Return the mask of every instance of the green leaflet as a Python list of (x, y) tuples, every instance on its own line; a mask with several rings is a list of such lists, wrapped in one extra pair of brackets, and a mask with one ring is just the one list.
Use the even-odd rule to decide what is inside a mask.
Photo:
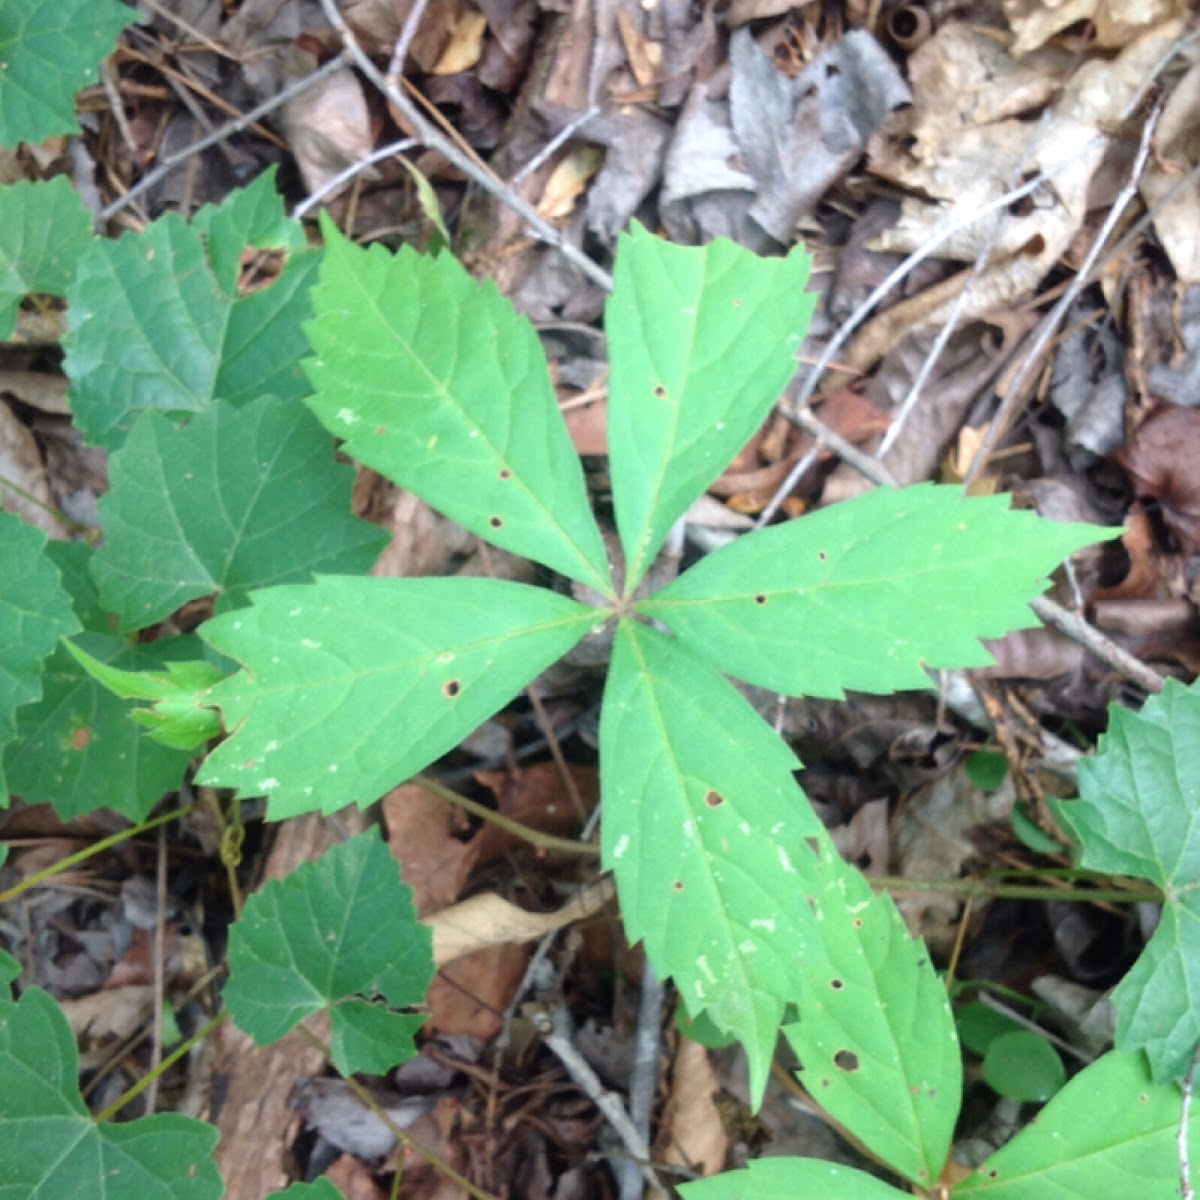
[(9, 147), (21, 142), (38, 143), (53, 135), (79, 132), (74, 103), (75, 93), (96, 80), (98, 66), (112, 50), (118, 33), (138, 18), (134, 10), (113, 0), (5, 0), (0, 7), (0, 61), (5, 65), (0, 74), (0, 146)]
[(826, 838), (815, 874), (820, 880), (814, 895), (825, 958), (809, 958), (799, 1021), (783, 1030), (801, 1065), (799, 1077), (808, 1094), (876, 1156), (919, 1187), (931, 1188), (942, 1171), (959, 1111), (962, 1088), (961, 1051), (943, 983), (933, 969), (925, 945), (914, 940), (889, 897), (874, 894), (865, 878), (843, 862)]
[(718, 1176), (682, 1185), (679, 1190), (686, 1200), (806, 1200), (810, 1197), (814, 1200), (903, 1200), (911, 1195), (909, 1191), (901, 1191), (866, 1173), (846, 1166), (810, 1159), (775, 1157), (751, 1161), (745, 1169), (727, 1172)]
[(304, 406), (265, 396), (238, 409), (223, 403), (212, 404), (181, 429), (158, 413), (143, 413), (110, 463), (110, 489), (98, 506), (105, 540), (93, 559), (92, 571), (105, 607), (119, 616), (123, 632), (160, 622), (190, 600), (217, 593), (219, 611), (245, 603), (248, 591), (279, 583), (307, 581), (317, 572), (366, 573), (389, 538), (385, 532), (350, 515), (353, 469), (335, 461), (331, 441)]
[(654, 237), (636, 223), (619, 240), (612, 295), (604, 312), (610, 359), (607, 430), (617, 523), (626, 559), (625, 595), (632, 595), (672, 525), (707, 488), (763, 422), (795, 369), (794, 355), (806, 331), (815, 299), (805, 291), (811, 260), (800, 246), (783, 259), (763, 259), (722, 238), (702, 248), (675, 246)]
[(213, 1158), (218, 1131), (206, 1123), (173, 1114), (160, 1114), (121, 1124), (96, 1124), (78, 1091), (78, 1056), (72, 1031), (63, 1013), (46, 992), (29, 987), (18, 1001), (0, 1000), (0, 1123), (8, 1135), (0, 1140), (0, 1197), (93, 1197), (97, 1200), (221, 1200), (222, 1186)]
[(993, 659), (979, 641), (1038, 623), (1027, 604), (1046, 588), (1046, 575), (1072, 551), (1121, 532), (1091, 526), (1058, 524), (1010, 509), (1007, 496), (964, 499), (958, 488), (921, 485), (900, 490), (880, 489), (797, 520), (751, 533), (701, 560), (671, 584), (637, 606), (723, 670), (756, 685), (791, 695), (840, 698), (846, 689), (880, 693), (930, 686), (925, 669), (989, 666)]
[(735, 1035), (749, 1055), (752, 1096), (761, 1097), (785, 1004), (797, 1000), (803, 957), (818, 942), (812, 912), (805, 898), (815, 854), (804, 841), (824, 832), (792, 776), (800, 762), (728, 682), (682, 647), (645, 626), (627, 621), (618, 628), (602, 709), (600, 732), (603, 862), (615, 875), (629, 939), (642, 941), (657, 973), (672, 976), (690, 1013), (703, 1009), (721, 1031)]
[(1155, 1081), (1179, 1080), (1188, 1072), (1200, 1035), (1200, 896), (1200, 692), (1195, 684), (1187, 687), (1169, 678), (1161, 694), (1148, 699), (1139, 714), (1112, 705), (1109, 729), (1100, 739), (1096, 757), (1079, 761), (1079, 801), (1053, 803), (1053, 813), (1080, 843), (1079, 865), (1100, 872), (1146, 879), (1162, 888), (1166, 897), (1158, 927), (1136, 963), (1111, 996), (1118, 1013), (1117, 1046), (1123, 1050), (1145, 1049)]
[(282, 881), (271, 881), (247, 901), (241, 918), (231, 927), (229, 949), (230, 978), (222, 996), (235, 1022), (261, 1046), (281, 1039), (306, 1017), (328, 1008), (331, 1024), (331, 1046), (335, 1065), (346, 1076), (360, 1071), (380, 1075), (417, 1053), (412, 1039), (425, 1018), (393, 1011), (419, 1004), (434, 973), (431, 931), (417, 923), (410, 890), (402, 885), (395, 861), (375, 830), (334, 846), (320, 860), (303, 864)]
[(605, 594), (611, 594), (606, 554), (590, 508), (581, 467), (559, 415), (544, 356), (533, 328), (488, 284), (477, 284), (451, 256), (422, 257), (406, 247), (393, 256), (378, 244), (365, 251), (354, 246), (325, 217), (326, 257), (313, 299), (316, 316), (306, 329), (315, 356), (304, 364), (316, 393), (306, 401), (329, 431), (344, 440), (346, 452), (411, 491), (472, 532), (494, 544), (548, 566)]
[[(1180, 1170), (1176, 1141), (1181, 1119), (1181, 1093), (1174, 1084), (1158, 1084), (1151, 1081), (1143, 1055), (1112, 1052), (1097, 1060), (1067, 1083), (1030, 1124), (951, 1192), (952, 1197), (980, 1197), (989, 1200), (1078, 1200), (1081, 1196), (1109, 1200), (1137, 1200), (1178, 1195)], [(1200, 1156), (1200, 1118), (1194, 1107), (1187, 1132), (1194, 1187), (1200, 1175), (1195, 1164)]]
[(237, 789), (242, 796), (268, 795), (272, 820), (316, 810), (332, 812), (352, 802), (365, 806), (448, 751), (602, 620), (595, 611), (549, 591), (512, 583), (481, 579), (394, 579), (322, 577), (313, 585), (288, 585), (252, 594), (252, 607), (214, 618), (198, 630), (205, 641), (246, 668), (209, 693), (231, 736), (208, 757), (200, 771), (200, 782)]

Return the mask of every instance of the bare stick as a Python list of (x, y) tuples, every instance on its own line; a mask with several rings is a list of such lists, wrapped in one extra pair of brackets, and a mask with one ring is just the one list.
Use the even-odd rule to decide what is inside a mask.
[(301, 219), (326, 198), (337, 191), (358, 174), (377, 163), (401, 154), (410, 149), (417, 144), (417, 139), (409, 137), (394, 142), (373, 151), (344, 169), (294, 207), (291, 214), (292, 219)]
[[(633, 1063), (629, 1086), (629, 1116), (644, 1145), (650, 1145), (650, 1124), (657, 1078), (661, 1031), (660, 1025), (664, 987), (646, 958), (643, 968), (638, 1020), (634, 1042)], [(643, 1176), (636, 1163), (631, 1160), (623, 1163), (618, 1175), (620, 1200), (641, 1200), (643, 1193)]]
[(560, 231), (551, 225), (509, 187), (479, 169), (475, 163), (435, 127), (400, 88), (392, 86), (367, 55), (340, 13), (334, 0), (319, 0), (321, 7), (355, 64), (409, 123), (423, 144), (441, 155), (524, 221), (535, 237), (558, 250), (565, 258), (605, 291), (611, 291), (612, 277), (588, 257), (565, 240)]
[(217, 129), (195, 142), (163, 159), (156, 168), (145, 175), (125, 193), (101, 211), (101, 219), (106, 221), (130, 206), (133, 202), (193, 156), (252, 125), (343, 66), (343, 61), (339, 56), (290, 84), (277, 94), (236, 120)]
[(385, 77), (389, 88), (398, 90), (408, 52), (427, 7), (428, 0), (415, 0), (402, 28), (400, 35), (396, 43)]

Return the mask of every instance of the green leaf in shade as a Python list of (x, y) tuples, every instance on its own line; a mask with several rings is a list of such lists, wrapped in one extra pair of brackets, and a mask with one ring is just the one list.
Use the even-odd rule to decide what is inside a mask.
[(1066, 1080), (1065, 1070), (1059, 1055), (1045, 1039), (1027, 1030), (1015, 1030), (993, 1039), (984, 1055), (983, 1074), (988, 1085), (1001, 1096), (1024, 1102), (1045, 1102), (1063, 1087)]
[(44, 991), (30, 987), (17, 1002), (0, 1001), (0, 1124), (6, 1133), (0, 1140), (0, 1197), (88, 1198), (98, 1200), (221, 1200), (222, 1186), (213, 1157), (218, 1135), (214, 1126), (176, 1114), (160, 1114), (121, 1124), (97, 1124), (89, 1114), (78, 1088), (79, 1063), (74, 1038), (63, 1012)]
[(167, 662), (164, 670), (136, 672), (122, 670), (101, 662), (68, 641), (65, 647), (90, 676), (120, 698), (154, 700), (152, 708), (133, 709), (129, 715), (134, 722), (150, 730), (149, 737), (165, 746), (181, 750), (195, 750), (222, 732), (216, 711), (202, 702), (210, 688), (226, 676), (207, 661)]
[[(1074, 1200), (1091, 1197), (1107, 1200), (1141, 1200), (1178, 1195), (1180, 1168), (1176, 1141), (1181, 1122), (1181, 1094), (1177, 1085), (1151, 1081), (1144, 1055), (1111, 1052), (1081, 1071), (1042, 1109), (1037, 1118), (951, 1192), (954, 1197), (984, 1197), (988, 1200)], [(1200, 1117), (1194, 1109), (1187, 1133), (1194, 1186), (1198, 1173), (1194, 1164), (1200, 1161)]]
[(8, 339), (14, 327), (19, 303), (29, 293), (64, 296), (79, 260), (92, 241), (92, 220), (70, 182), (64, 175), (45, 182), (20, 182), (0, 189), (0, 338)]
[(117, 619), (103, 608), (90, 568), (96, 551), (86, 544), (51, 541), (46, 548), (46, 555), (58, 569), (65, 589), (70, 597), (78, 622), (85, 631), (114, 635), (118, 628)]
[(343, 1193), (324, 1176), (311, 1183), (295, 1183), (282, 1190), (273, 1193), (265, 1200), (344, 1200)]
[(0, 6), (0, 113), (0, 146), (9, 147), (21, 142), (38, 143), (53, 135), (79, 132), (74, 99), (77, 92), (97, 80), (97, 68), (113, 49), (118, 33), (138, 18), (134, 10), (113, 0), (5, 0)]
[(723, 470), (764, 421), (796, 368), (794, 355), (806, 331), (814, 304), (814, 295), (804, 292), (812, 259), (799, 246), (785, 259), (763, 259), (723, 238), (699, 248), (670, 245), (635, 224), (619, 241), (612, 294), (604, 316), (611, 364), (607, 413), (608, 444), (617, 523), (627, 563), (624, 592), (630, 596), (674, 523)]
[(241, 405), (270, 391), (284, 400), (297, 400), (309, 389), (297, 365), (305, 347), (301, 325), (309, 314), (309, 293), (319, 255), (313, 251), (294, 255), (273, 284), (240, 298), (221, 285), (229, 282), (231, 260), (239, 257), (252, 237), (273, 244), (286, 239), (277, 222), (262, 219), (264, 184), (256, 184), (252, 206), (236, 191), (216, 210), (207, 209), (198, 229), (170, 213), (136, 234), (127, 234), (118, 241), (96, 240), (83, 256), (67, 294), (69, 331), (64, 339), (64, 369), (71, 381), (69, 399), (79, 428), (89, 442), (114, 450), (124, 442), (139, 413), (149, 409), (179, 419), (206, 409), (215, 399)]
[(1108, 730), (1100, 739), (1096, 756), (1079, 760), (1079, 801), (1053, 802), (1052, 813), (1079, 843), (1078, 865), (1101, 872), (1150, 880), (1166, 894), (1158, 926), (1136, 963), (1111, 995), (1117, 1014), (1116, 1045), (1123, 1050), (1145, 1049), (1155, 1081), (1183, 1078), (1200, 1040), (1200, 708), (1200, 689), (1169, 678), (1161, 694), (1149, 697), (1139, 714), (1112, 705)]
[[(41, 532), (8, 513), (0, 513), (0, 560), (4, 565), (3, 583), (0, 587), (0, 748), (13, 739), (17, 732), (17, 709), (42, 697), (42, 666), (61, 638), (72, 635), (80, 628), (70, 597), (63, 587), (59, 571), (46, 555), (47, 537)], [(4, 774), (0, 768), (0, 802), (5, 801)]]
[(367, 805), (447, 752), (578, 641), (599, 619), (596, 611), (549, 591), (502, 581), (479, 579), (395, 579), (322, 577), (313, 585), (288, 585), (252, 594), (252, 607), (211, 619), (198, 632), (212, 647), (246, 667), (209, 694), (232, 734), (203, 764), (199, 778), (202, 783), (235, 788), (243, 796), (268, 795), (272, 820), (316, 810), (330, 813), (352, 802)]
[(931, 1188), (942, 1172), (961, 1103), (962, 1087), (961, 1053), (944, 986), (933, 969), (924, 944), (914, 940), (889, 897), (874, 895), (865, 878), (843, 862), (827, 838), (823, 837), (813, 896), (825, 956), (806, 959), (805, 989), (798, 1022), (783, 1029), (802, 1066), (798, 1076), (810, 1095), (880, 1160), (921, 1188)]
[(212, 270), (222, 291), (231, 297), (235, 296), (245, 248), (294, 252), (305, 249), (306, 240), (302, 224), (288, 217), (281, 197), (276, 189), (276, 168), (272, 166), (263, 172), (247, 187), (233, 192), (221, 204), (204, 206), (193, 216), (192, 227), (206, 238)]
[(800, 762), (728, 682), (684, 648), (646, 626), (624, 621), (618, 628), (600, 719), (600, 753), (603, 796), (602, 851), (604, 866), (614, 871), (629, 940), (642, 940), (656, 973), (672, 976), (690, 1013), (703, 1009), (721, 1031), (735, 1035), (748, 1052), (752, 1096), (761, 1097), (785, 1004), (797, 1000), (797, 984), (806, 949), (816, 938), (811, 910), (804, 899), (805, 875), (815, 858), (805, 839), (824, 832), (792, 776)]
[(105, 607), (119, 615), (122, 630), (138, 629), (159, 622), (190, 600), (217, 593), (219, 611), (243, 604), (250, 589), (311, 579), (314, 573), (366, 573), (388, 540), (387, 533), (350, 515), (353, 469), (336, 461), (330, 438), (302, 404), (263, 397), (238, 410), (224, 403), (213, 404), (181, 429), (158, 413), (142, 413), (124, 446), (110, 458), (110, 489), (98, 506), (105, 539), (91, 566)]
[(315, 356), (304, 363), (315, 392), (306, 401), (328, 429), (344, 441), (347, 453), (411, 491), (478, 536), (611, 595), (606, 554), (590, 508), (582, 470), (559, 413), (541, 346), (533, 329), (489, 283), (478, 283), (449, 255), (422, 257), (405, 246), (395, 256), (380, 246), (358, 249), (322, 218), (327, 242), (320, 283), (313, 293), (315, 318), (306, 328)]
[[(29, 803), (49, 803), (64, 822), (105, 807), (136, 822), (143, 820), (164, 794), (177, 788), (191, 759), (189, 753), (158, 744), (129, 719), (131, 706), (92, 678), (65, 648), (58, 648), (45, 665), (43, 697), (18, 713), (17, 739), (7, 747), (4, 761), (11, 790)], [(142, 647), (103, 634), (83, 633), (75, 643), (103, 663), (131, 671), (164, 671), (168, 655), (197, 658), (199, 647), (191, 637)]]
[(715, 1177), (683, 1184), (678, 1190), (686, 1200), (808, 1200), (911, 1200), (909, 1190), (902, 1191), (864, 1172), (843, 1165), (811, 1159), (773, 1157), (750, 1162), (745, 1169), (726, 1172)]
[(379, 1075), (416, 1054), (412, 1038), (424, 1018), (369, 1007), (366, 1000), (400, 1010), (420, 1003), (434, 972), (431, 932), (416, 921), (410, 890), (402, 884), (397, 864), (375, 831), (334, 846), (320, 860), (303, 864), (282, 881), (269, 882), (247, 901), (241, 918), (231, 927), (228, 953), (230, 978), (223, 992), (224, 1002), (236, 1024), (260, 1046), (281, 1039), (305, 1018), (328, 1008), (331, 1022), (331, 1044), (335, 1065), (345, 1076), (362, 1070)]
[(956, 487), (921, 485), (899, 490), (881, 489), (785, 524), (756, 531), (707, 556), (665, 588), (637, 605), (725, 672), (774, 692), (837, 699), (847, 690), (880, 693), (931, 686), (925, 668), (983, 667), (994, 661), (979, 641), (1038, 623), (1028, 604), (1047, 587), (1046, 575), (1072, 551), (1121, 532), (1092, 526), (1059, 524), (1011, 509), (1005, 496), (964, 498)]
[(1020, 1028), (1012, 1019), (983, 1002), (975, 1001), (956, 1006), (955, 1018), (959, 1039), (963, 1046), (976, 1055), (983, 1056), (993, 1041)]

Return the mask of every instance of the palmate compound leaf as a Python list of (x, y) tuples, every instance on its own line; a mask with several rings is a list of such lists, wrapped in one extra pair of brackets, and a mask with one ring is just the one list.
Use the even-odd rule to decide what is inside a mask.
[[(952, 1197), (991, 1200), (1138, 1200), (1179, 1195), (1180, 1165), (1177, 1141), (1181, 1122), (1181, 1091), (1174, 1083), (1153, 1083), (1143, 1054), (1113, 1052), (1098, 1059), (1068, 1082), (1024, 1129), (950, 1192)], [(1200, 1112), (1193, 1106), (1187, 1137), (1193, 1189), (1200, 1179)]]
[(314, 355), (304, 365), (316, 393), (305, 400), (330, 432), (345, 440), (345, 452), (415, 494), (470, 531), (500, 547), (546, 565), (605, 594), (611, 594), (606, 553), (589, 504), (582, 469), (559, 413), (542, 350), (532, 326), (488, 283), (476, 283), (450, 254), (424, 258), (405, 246), (395, 256), (377, 244), (364, 251), (346, 240), (325, 217), (326, 256), (313, 297), (315, 319), (305, 327)]
[(118, 33), (138, 18), (134, 9), (111, 0), (4, 0), (0, 13), (0, 146), (13, 146), (20, 142), (36, 143), (54, 135), (79, 132), (75, 112), (75, 94), (97, 78), (97, 67), (112, 50)]
[(840, 699), (845, 690), (879, 693), (930, 686), (925, 669), (989, 666), (993, 660), (979, 641), (1038, 623), (1027, 604), (1046, 588), (1046, 575), (1072, 551), (1121, 532), (1092, 526), (1053, 523), (1028, 512), (1012, 511), (1005, 496), (963, 498), (958, 488), (920, 484), (903, 490), (881, 489), (799, 519), (751, 533), (708, 556), (637, 607), (723, 671), (761, 687), (792, 695)]
[[(17, 707), (39, 700), (42, 694), (41, 667), (60, 639), (80, 629), (70, 598), (63, 587), (59, 571), (46, 556), (47, 536), (8, 513), (0, 513), (0, 560), (4, 565), (4, 576), (0, 591), (0, 749), (15, 736)], [(0, 765), (0, 804), (8, 798)]]
[(316, 810), (330, 813), (353, 802), (365, 806), (451, 749), (603, 619), (595, 610), (543, 589), (489, 579), (400, 579), (321, 577), (312, 585), (287, 585), (251, 594), (252, 606), (212, 619), (198, 630), (203, 640), (245, 668), (209, 693), (232, 735), (207, 758), (198, 776), (200, 783), (235, 788), (240, 796), (268, 796), (271, 820)]
[(98, 1124), (91, 1118), (78, 1087), (79, 1064), (74, 1036), (61, 1010), (43, 990), (29, 987), (17, 1002), (0, 1000), (0, 1128), (0, 1199), (15, 1200), (31, 1197), (86, 1197), (98, 1200), (221, 1200), (222, 1186), (213, 1157), (218, 1135), (214, 1126), (175, 1114), (160, 1114), (121, 1124)]
[(260, 1046), (281, 1039), (306, 1017), (328, 1008), (331, 1024), (331, 1050), (335, 1066), (345, 1075), (361, 1071), (379, 1075), (416, 1054), (412, 1039), (425, 1018), (393, 1011), (420, 1004), (434, 972), (431, 931), (417, 923), (410, 890), (401, 883), (398, 866), (375, 830), (332, 847), (319, 861), (305, 863), (282, 881), (271, 881), (247, 901), (241, 918), (231, 927), (228, 953), (230, 976), (222, 997), (235, 1023)]
[(303, 405), (263, 396), (239, 409), (223, 403), (212, 404), (181, 429), (158, 413), (142, 413), (125, 444), (110, 460), (110, 491), (100, 500), (99, 515), (105, 538), (91, 565), (105, 607), (119, 616), (122, 630), (141, 629), (165, 618), (189, 600), (217, 593), (217, 612), (243, 604), (249, 590), (284, 583), (307, 581), (316, 573), (366, 573), (389, 538), (385, 532), (350, 515), (353, 469), (336, 462), (329, 437)]
[(1149, 697), (1139, 714), (1112, 705), (1109, 725), (1093, 758), (1079, 760), (1079, 801), (1055, 803), (1052, 811), (1079, 843), (1078, 865), (1101, 872), (1146, 879), (1164, 889), (1165, 899), (1159, 923), (1148, 945), (1111, 996), (1118, 1016), (1116, 1043), (1121, 1050), (1145, 1049), (1155, 1081), (1180, 1080), (1187, 1072), (1200, 1037), (1200, 690), (1168, 678), (1161, 695)]
[(805, 839), (825, 836), (793, 776), (800, 762), (728, 682), (681, 645), (642, 624), (623, 621), (618, 628), (600, 718), (603, 865), (613, 871), (630, 941), (642, 940), (655, 971), (673, 977), (690, 1014), (703, 1010), (716, 1026), (742, 1043), (749, 1058), (752, 1096), (761, 1097), (785, 1005), (797, 1001), (807, 953), (820, 945), (805, 887), (815, 857)]
[(795, 369), (794, 355), (806, 331), (815, 299), (805, 291), (811, 260), (800, 246), (783, 259), (763, 259), (722, 238), (700, 249), (670, 245), (636, 225), (619, 239), (612, 292), (604, 314), (611, 363), (607, 413), (607, 432), (617, 525), (626, 559), (625, 595), (632, 594), (673, 524), (726, 467), (768, 415)]
[(92, 219), (83, 206), (79, 194), (64, 175), (45, 182), (19, 182), (10, 187), (0, 188), (0, 338), (8, 339), (14, 327), (18, 306), (23, 296), (33, 293), (63, 296), (73, 276), (79, 259), (92, 242)]
[[(261, 243), (271, 248), (287, 241), (280, 200), (274, 193), (271, 172), (254, 182), (250, 204), (236, 191), (214, 210), (203, 209), (192, 226), (170, 213), (139, 232), (114, 241), (98, 238), (84, 255), (68, 292), (68, 333), (64, 339), (64, 369), (72, 383), (68, 394), (77, 425), (88, 442), (113, 450), (123, 444), (140, 412), (150, 409), (178, 419), (202, 411), (215, 399), (239, 406), (267, 393), (295, 401), (309, 390), (298, 363), (306, 347), (300, 326), (310, 313), (309, 296), (320, 254), (306, 251), (293, 254), (271, 285), (239, 297), (233, 289), (228, 260)], [(273, 203), (279, 220), (266, 219)]]
[(874, 895), (864, 876), (846, 865), (826, 838), (814, 874), (818, 881), (812, 893), (824, 954), (808, 962), (807, 986), (798, 1022), (783, 1029), (800, 1062), (800, 1080), (809, 1095), (876, 1157), (919, 1187), (931, 1188), (940, 1177), (962, 1100), (962, 1056), (945, 990), (922, 943), (914, 940), (888, 895)]

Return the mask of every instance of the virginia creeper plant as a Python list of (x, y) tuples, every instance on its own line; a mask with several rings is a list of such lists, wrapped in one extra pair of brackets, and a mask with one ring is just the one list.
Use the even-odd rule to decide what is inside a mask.
[[(1178, 1185), (1179, 1086), (1200, 1035), (1186, 998), (1194, 984), (1195, 788), (1169, 766), (1198, 754), (1196, 693), (1173, 687), (1138, 717), (1120, 714), (1077, 803), (1059, 806), (1090, 867), (1151, 878), (1168, 896), (1162, 928), (1119, 993), (1120, 1047), (1074, 1077), (1028, 1128), (974, 1172), (949, 1157), (961, 1096), (961, 1055), (942, 981), (888, 899), (839, 858), (795, 780), (799, 762), (729, 679), (794, 696), (928, 687), (927, 670), (987, 664), (980, 641), (1034, 623), (1028, 605), (1060, 559), (1110, 531), (1045, 522), (997, 497), (969, 499), (943, 486), (880, 492), (738, 539), (647, 596), (639, 591), (668, 533), (764, 420), (788, 379), (812, 306), (804, 251), (765, 261), (723, 240), (702, 248), (671, 247), (636, 226), (620, 242), (605, 323), (610, 355), (608, 442), (621, 569), (610, 562), (533, 327), (452, 258), (353, 246), (326, 219), (317, 250), (285, 215), (269, 174), (188, 222), (170, 215), (116, 241), (92, 237), (80, 202), (62, 180), (0, 190), (6, 321), (29, 292), (66, 298), (65, 364), (74, 419), (87, 442), (110, 450), (110, 490), (100, 503), (101, 546), (54, 542), (10, 516), (0, 517), (0, 738), (8, 788), (69, 818), (104, 807), (141, 822), (199, 758), (198, 783), (267, 801), (270, 820), (370, 803), (447, 752), (583, 638), (606, 629), (614, 638), (600, 721), (603, 866), (615, 875), (625, 929), (676, 987), (684, 1010), (744, 1046), (758, 1099), (781, 1031), (799, 1059), (799, 1082), (901, 1185), (822, 1162), (778, 1159), (683, 1188), (692, 1200), (745, 1196), (902, 1197), (1169, 1196)], [(381, 1074), (412, 1055), (432, 956), (393, 861), (374, 832), (347, 842), (251, 897), (230, 933), (226, 1011), (260, 1045), (281, 1038), (307, 1016), (328, 1010), (336, 1069)], [(76, 1047), (54, 1000), (32, 986), (0, 1009), (0, 1196), (71, 1194), (93, 1179), (105, 1197), (218, 1198), (211, 1128), (167, 1113), (120, 1125), (91, 1117), (78, 1092)], [(334, 460), (335, 445), (489, 541), (588, 589), (589, 604), (555, 589), (482, 579), (368, 578), (383, 535), (349, 515), (351, 471)], [(136, 636), (205, 596), (215, 612), (194, 634), (146, 643)], [(241, 283), (243, 255), (262, 249), (283, 261), (274, 283), (248, 292)], [(328, 1183), (292, 1195), (335, 1195)]]

